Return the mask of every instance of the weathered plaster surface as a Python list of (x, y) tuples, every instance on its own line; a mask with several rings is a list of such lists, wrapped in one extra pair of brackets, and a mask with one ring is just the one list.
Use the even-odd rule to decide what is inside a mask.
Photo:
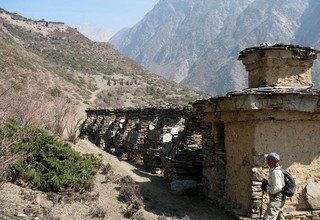
[(245, 210), (249, 210), (251, 205), (251, 167), (253, 155), (252, 156), (254, 145), (254, 132), (255, 126), (254, 122), (235, 122), (225, 124), (225, 143), (227, 159), (226, 171), (225, 194), (226, 199), (241, 205)]
[(289, 170), (295, 177), (297, 184), (297, 191), (293, 198), (287, 201), (287, 207), (293, 206), (299, 210), (306, 209), (310, 206), (307, 203), (305, 196), (305, 189), (308, 183), (314, 181), (320, 181), (320, 133), (320, 122), (308, 120), (309, 121), (266, 121), (256, 122), (255, 137), (255, 155), (262, 155), (266, 152), (278, 152), (281, 157), (281, 164), (284, 168)]

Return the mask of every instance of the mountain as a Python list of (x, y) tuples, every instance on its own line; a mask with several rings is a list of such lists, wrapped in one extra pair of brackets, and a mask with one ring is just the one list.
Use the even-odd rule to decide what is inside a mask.
[[(109, 42), (122, 53), (140, 63), (158, 74), (190, 87), (200, 89), (212, 95), (222, 95), (229, 91), (243, 88), (247, 86), (247, 76), (243, 66), (237, 59), (238, 53), (247, 47), (258, 45), (264, 42), (274, 43), (278, 42), (317, 46), (319, 42), (319, 1), (315, 0), (304, 1), (296, 0), (203, 0), (199, 1), (167, 0), (160, 0), (153, 10), (146, 15), (144, 19), (123, 34), (113, 36)], [(303, 35), (308, 34), (308, 39)], [(316, 75), (320, 72), (316, 69)]]
[(93, 25), (87, 24), (81, 24), (83, 25), (78, 25), (74, 26), (79, 32), (88, 38), (93, 41), (100, 42), (108, 42), (112, 36), (113, 35), (112, 31), (106, 28), (101, 27), (97, 27)]
[[(230, 20), (228, 24), (219, 34), (214, 40), (214, 46), (208, 49), (204, 55), (195, 63), (183, 83), (195, 87), (199, 86), (209, 93), (214, 94), (221, 95), (229, 91), (241, 89), (247, 87), (247, 74), (242, 64), (237, 59), (239, 52), (244, 49), (251, 46), (258, 45), (263, 42), (291, 42), (300, 25), (299, 20), (307, 6), (307, 1), (291, 0), (257, 0), (251, 4), (235, 19)], [(207, 74), (210, 70), (214, 70), (214, 74)]]
[(114, 45), (122, 53), (134, 59), (148, 68), (153, 71), (168, 78), (179, 82), (187, 76), (190, 68), (207, 47), (211, 45), (211, 41), (216, 37), (225, 25), (226, 20), (230, 15), (236, 17), (252, 0), (233, 0), (229, 1), (221, 0), (161, 0), (145, 17), (144, 19), (124, 34), (119, 35), (117, 34), (111, 38), (110, 43)]
[(70, 99), (73, 103), (87, 107), (140, 107), (150, 105), (159, 105), (171, 103), (184, 104), (206, 96), (204, 94), (193, 91), (161, 77), (147, 70), (132, 60), (123, 56), (106, 43), (93, 42), (74, 29), (62, 23), (43, 21), (34, 21), (0, 9), (0, 98), (6, 94), (36, 94), (34, 98), (44, 97), (48, 100), (57, 97)]
[(314, 45), (319, 45), (320, 43), (320, 1), (314, 0), (310, 0), (309, 3), (309, 7), (306, 9), (301, 18), (301, 25), (297, 32), (295, 36), (295, 41), (299, 43), (304, 44), (310, 43)]
[[(296, 34), (295, 39), (294, 41), (298, 43), (299, 44), (306, 45), (310, 45), (317, 49), (320, 49), (320, 1), (316, 0), (310, 0), (309, 2), (309, 6), (305, 11), (301, 18), (301, 23), (302, 23)], [(313, 69), (314, 74), (313, 75), (313, 81), (316, 87), (320, 89), (320, 59), (318, 58), (315, 62)]]

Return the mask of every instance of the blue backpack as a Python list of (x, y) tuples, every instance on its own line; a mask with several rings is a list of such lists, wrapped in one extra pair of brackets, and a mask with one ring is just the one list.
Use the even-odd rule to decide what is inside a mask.
[(291, 174), (287, 171), (283, 169), (280, 170), (283, 172), (284, 176), (285, 185), (282, 190), (282, 194), (288, 197), (292, 197), (294, 194), (296, 189), (296, 185), (295, 180)]

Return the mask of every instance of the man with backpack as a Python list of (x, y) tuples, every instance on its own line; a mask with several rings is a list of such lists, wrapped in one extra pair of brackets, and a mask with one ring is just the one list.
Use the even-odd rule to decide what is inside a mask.
[(285, 177), (280, 165), (279, 166), (280, 156), (276, 153), (270, 153), (265, 155), (266, 161), (270, 169), (269, 170), (268, 180), (264, 180), (261, 187), (263, 191), (269, 193), (269, 201), (267, 209), (263, 217), (264, 220), (284, 220), (285, 218), (283, 208), (286, 200), (286, 196), (283, 192), (285, 185)]

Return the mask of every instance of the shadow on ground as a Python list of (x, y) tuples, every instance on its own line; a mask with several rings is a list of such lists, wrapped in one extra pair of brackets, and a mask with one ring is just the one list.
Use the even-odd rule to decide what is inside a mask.
[(157, 215), (161, 215), (165, 216), (169, 218), (176, 218), (180, 219), (186, 216), (193, 220), (232, 220), (236, 218), (231, 215), (218, 206), (203, 195), (201, 194), (191, 197), (184, 195), (177, 195), (173, 194), (170, 190), (170, 184), (161, 176), (153, 175), (143, 170), (143, 166), (138, 168), (136, 165), (137, 169), (132, 170), (136, 175), (147, 178), (151, 181), (149, 182), (138, 183), (140, 188), (144, 203), (146, 211), (151, 212)]

